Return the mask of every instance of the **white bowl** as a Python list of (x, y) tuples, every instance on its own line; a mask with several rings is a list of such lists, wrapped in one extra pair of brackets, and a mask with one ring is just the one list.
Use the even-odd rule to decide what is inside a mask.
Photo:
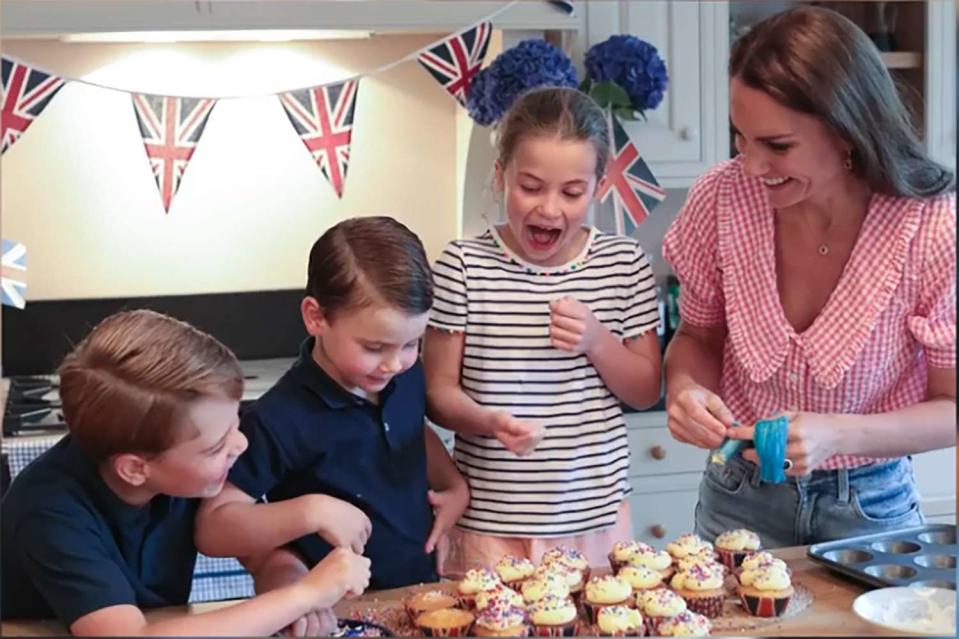
[(956, 591), (942, 588), (914, 587), (889, 587), (871, 591), (857, 597), (853, 604), (853, 611), (861, 618), (870, 623), (888, 630), (915, 635), (956, 636)]

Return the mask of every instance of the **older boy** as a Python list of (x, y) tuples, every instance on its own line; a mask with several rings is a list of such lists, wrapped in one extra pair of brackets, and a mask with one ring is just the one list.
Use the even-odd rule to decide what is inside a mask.
[(192, 537), (199, 498), (218, 495), (236, 458), (247, 448), (246, 438), (238, 431), (238, 403), (242, 393), (243, 376), (234, 355), (215, 339), (182, 322), (147, 310), (123, 312), (106, 319), (66, 358), (60, 369), (60, 392), (70, 434), (28, 466), (12, 484), (2, 504), (2, 612), (5, 617), (59, 617), (75, 635), (269, 635), (313, 609), (330, 606), (344, 595), (362, 592), (369, 580), (369, 560), (340, 548), (306, 576), (287, 587), (228, 608), (149, 622), (140, 608), (186, 604), (197, 554)]

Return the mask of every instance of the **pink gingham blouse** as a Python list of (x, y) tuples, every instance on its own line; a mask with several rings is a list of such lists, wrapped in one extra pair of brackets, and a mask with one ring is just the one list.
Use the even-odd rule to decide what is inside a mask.
[[(774, 212), (768, 203), (761, 180), (743, 175), (738, 158), (718, 165), (694, 183), (684, 207), (664, 238), (663, 253), (680, 280), (680, 311), (683, 321), (703, 327), (725, 324), (729, 332), (724, 348), (720, 395), (739, 422), (749, 423), (789, 410), (823, 413), (867, 414), (893, 411), (925, 400), (928, 367), (956, 368), (956, 207), (955, 192), (926, 200), (874, 195), (851, 256), (832, 295), (812, 325), (798, 335), (786, 319), (778, 296), (774, 249)], [(823, 470), (866, 465), (876, 459), (837, 454), (818, 467)]]

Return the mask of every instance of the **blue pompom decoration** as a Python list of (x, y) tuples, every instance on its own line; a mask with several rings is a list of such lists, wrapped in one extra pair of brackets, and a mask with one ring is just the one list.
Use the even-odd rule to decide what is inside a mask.
[(632, 35), (615, 35), (591, 47), (585, 55), (584, 63), (588, 80), (595, 83), (609, 81), (618, 85), (628, 94), (635, 110), (641, 112), (654, 109), (661, 103), (668, 84), (668, 76), (666, 66), (654, 45)]
[(561, 50), (541, 39), (528, 39), (503, 52), (486, 68), (472, 78), (466, 106), (471, 118), (481, 125), (487, 126), (499, 120), (518, 96), (528, 90), (539, 86), (578, 87), (576, 72), (572, 62)]

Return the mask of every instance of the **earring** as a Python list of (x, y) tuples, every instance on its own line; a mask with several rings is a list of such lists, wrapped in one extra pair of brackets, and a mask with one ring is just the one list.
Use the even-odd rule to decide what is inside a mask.
[(847, 151), (847, 156), (844, 163), (844, 166), (846, 169), (851, 171), (853, 168), (852, 151), (851, 149)]

